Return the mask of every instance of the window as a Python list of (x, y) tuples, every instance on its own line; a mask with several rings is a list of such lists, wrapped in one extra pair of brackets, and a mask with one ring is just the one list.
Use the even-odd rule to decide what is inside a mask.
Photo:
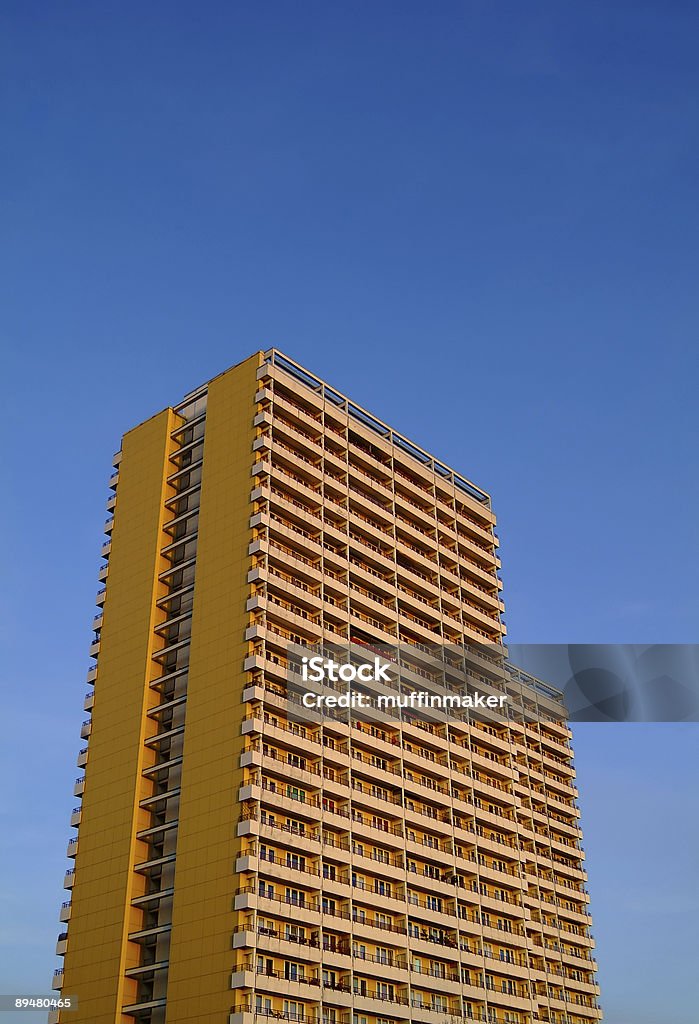
[(265, 974), (269, 976), (273, 975), (273, 960), (270, 958), (266, 958), (258, 954), (257, 959), (257, 974)]
[(287, 887), (286, 890), (286, 901), (292, 905), (303, 906), (305, 903), (305, 895), (303, 891)]

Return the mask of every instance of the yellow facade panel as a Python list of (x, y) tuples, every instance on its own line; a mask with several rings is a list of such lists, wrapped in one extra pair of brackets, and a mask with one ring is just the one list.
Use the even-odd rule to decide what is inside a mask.
[(171, 429), (176, 425), (169, 409), (125, 435), (119, 478), (119, 506), (115, 517), (109, 566), (109, 586), (104, 608), (99, 669), (92, 712), (93, 730), (89, 743), (88, 777), (83, 798), (79, 844), (80, 863), (73, 886), (69, 949), (65, 958), (64, 994), (79, 994), (78, 1012), (70, 1015), (75, 1024), (109, 1024), (122, 1020), (121, 1005), (128, 995), (124, 974), (136, 952), (125, 939), (130, 925), (129, 903), (141, 878), (133, 874), (132, 867), (139, 813), (136, 809), (144, 751), (145, 707), (148, 697), (147, 679), (153, 642), (154, 600), (161, 563), (163, 505)]
[(252, 483), (256, 374), (263, 357), (257, 354), (209, 384), (194, 604), (188, 687), (181, 802), (167, 1004), (167, 1024), (181, 1024), (225, 1019), (233, 998), (229, 986), (232, 960), (231, 941), (235, 920), (231, 905), (236, 885), (234, 870), (239, 843), (236, 834), (238, 812), (237, 795), (242, 775), (240, 767), (243, 663), (247, 651), (245, 603), (248, 589), (249, 499)]

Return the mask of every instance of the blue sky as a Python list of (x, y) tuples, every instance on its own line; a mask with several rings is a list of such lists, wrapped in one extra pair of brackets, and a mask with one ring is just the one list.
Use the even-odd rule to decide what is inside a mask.
[[(6, 418), (2, 562), (3, 706), (0, 925), (0, 990), (47, 990), (57, 925), (88, 648), (110, 462), (123, 431), (258, 347), (277, 345), (491, 491), (499, 515), (508, 627), (516, 642), (697, 642), (698, 495), (696, 448), (699, 65), (696, 60), (699, 9), (688, 3), (459, 2), (118, 4), (60, 5), (7, 1), (0, 13), (1, 216), (0, 319)], [(576, 726), (579, 773), (607, 1024), (691, 1024), (698, 999), (690, 977), (698, 891), (689, 852), (697, 849), (695, 726)], [(694, 821), (677, 819), (694, 804)]]

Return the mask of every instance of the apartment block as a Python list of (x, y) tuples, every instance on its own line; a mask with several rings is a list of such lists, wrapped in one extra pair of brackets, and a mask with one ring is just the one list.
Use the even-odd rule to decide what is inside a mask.
[[(270, 1018), (306, 1024), (447, 1024), (469, 1020), (503, 1024), (587, 1024), (601, 1019), (570, 731), (562, 717), (544, 711), (557, 697), (525, 674), (503, 669), (504, 624), (495, 518), (488, 494), (275, 349), (255, 354), (126, 434), (114, 461), (85, 709), (68, 870), (54, 989), (78, 998), (78, 1008), (51, 1018), (78, 1024), (265, 1024)], [(392, 650), (404, 677), (419, 687), (449, 684), (449, 663), (435, 673), (434, 648), (456, 652), (489, 690), (529, 694), (534, 712), (524, 719), (447, 717), (432, 722), (400, 715), (386, 722), (302, 721), (288, 713), (289, 649), (327, 644), (349, 651)]]

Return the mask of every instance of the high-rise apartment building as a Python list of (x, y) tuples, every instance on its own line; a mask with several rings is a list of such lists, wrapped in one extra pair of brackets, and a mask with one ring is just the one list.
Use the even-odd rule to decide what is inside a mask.
[[(426, 653), (432, 645), (496, 647), (504, 640), (494, 516), (488, 495), (274, 349), (254, 355), (125, 435), (115, 460), (94, 639), (81, 752), (71, 841), (59, 951), (65, 958), (53, 988), (78, 998), (78, 1007), (59, 1019), (87, 1024), (263, 1024), (271, 1018), (307, 1024), (437, 1024), (463, 1019), (511, 1024), (587, 1024), (600, 1018), (569, 729), (556, 715), (488, 722), (452, 717), (432, 723), (399, 717), (382, 725), (300, 722), (289, 715), (285, 695), (290, 644), (397, 648), (405, 676), (421, 688), (437, 681)], [(513, 685), (485, 655), (476, 658), (483, 684), (497, 690)], [(537, 683), (520, 674), (517, 683), (537, 701)]]

